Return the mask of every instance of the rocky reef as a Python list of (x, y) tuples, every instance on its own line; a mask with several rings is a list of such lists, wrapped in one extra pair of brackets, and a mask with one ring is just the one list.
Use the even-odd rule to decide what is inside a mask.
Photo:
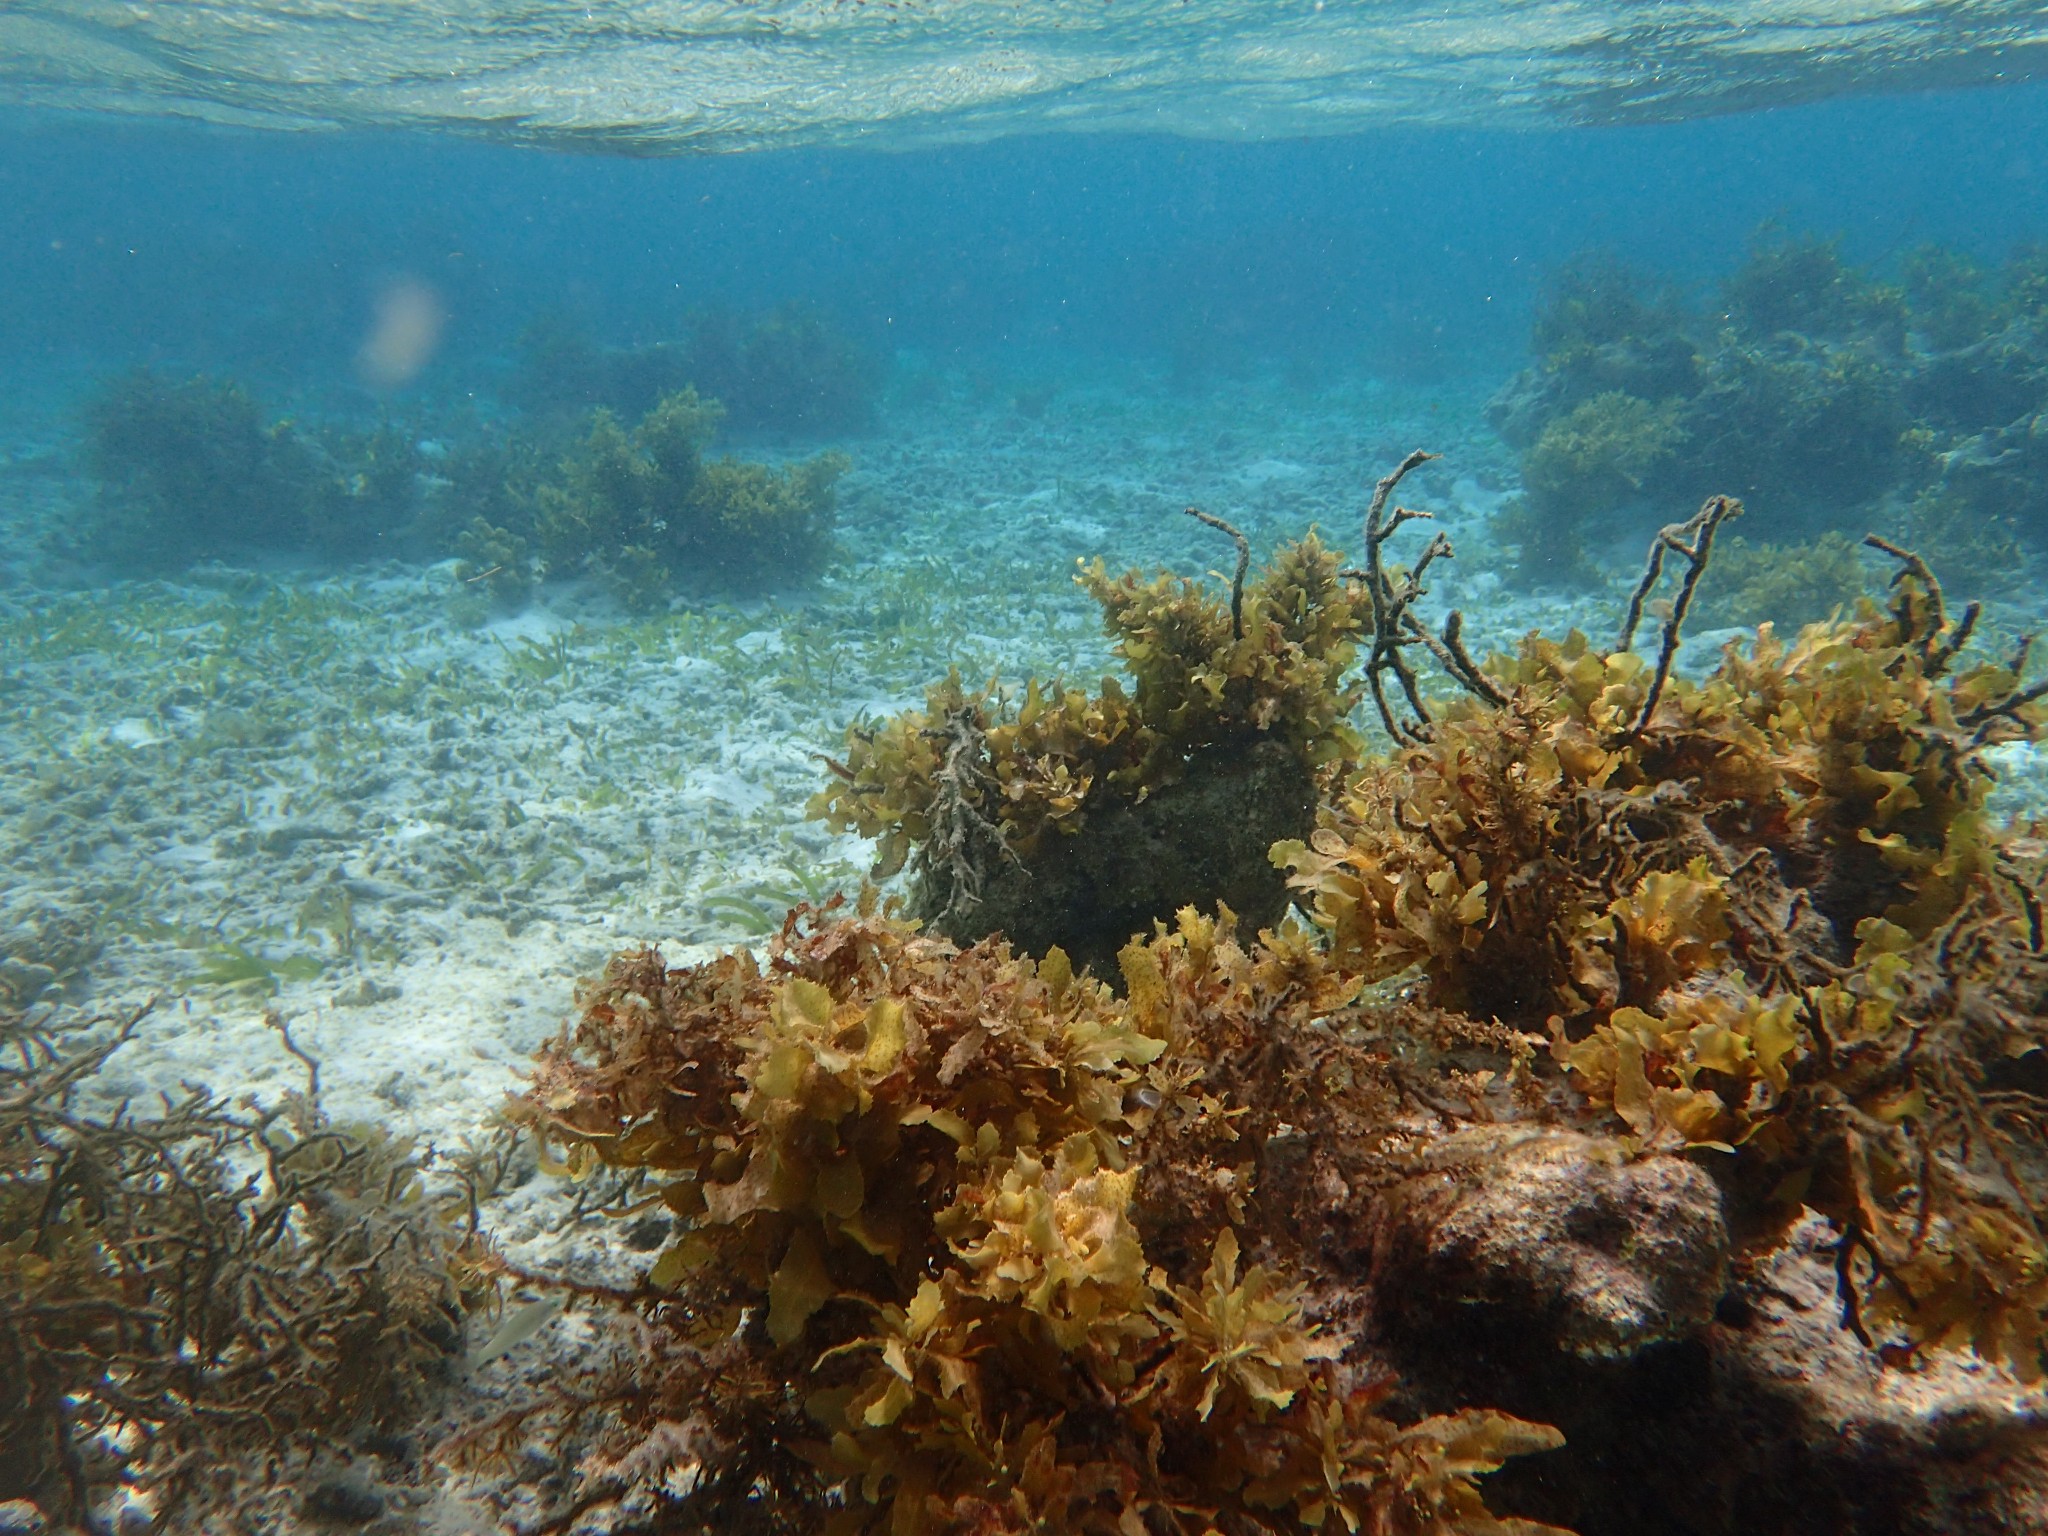
[[(1494, 425), (1523, 458), (1524, 496), (1504, 517), (1525, 582), (1575, 582), (1608, 544), (1665, 508), (1720, 491), (1740, 495), (1787, 546), (1773, 552), (1780, 565), (1807, 559), (1798, 541), (1873, 528), (1925, 550), (1950, 574), (2012, 568), (2019, 548), (2038, 548), (2048, 534), (2036, 511), (2048, 482), (2048, 460), (2038, 450), (2048, 398), (2048, 312), (2042, 308), (2044, 252), (2023, 247), (1997, 272), (1941, 247), (1910, 252), (1893, 282), (1844, 260), (1835, 244), (1763, 228), (1744, 262), (1702, 307), (1607, 259), (1585, 256), (1556, 275), (1532, 330), (1533, 364), (1500, 390), (1489, 411)], [(1747, 613), (1747, 620), (1817, 616), (1795, 601)]]
[[(2048, 1519), (2048, 1441), (2038, 1420), (2048, 1332), (2047, 854), (2038, 828), (1991, 818), (1992, 753), (2048, 726), (2029, 645), (1991, 650), (1981, 607), (1953, 608), (1935, 569), (1883, 536), (1858, 549), (1890, 577), (1880, 593), (1788, 637), (1765, 624), (1689, 671), (1677, 656), (1741, 505), (1722, 495), (1656, 533), (1618, 635), (1540, 634), (1479, 661), (1457, 616), (1423, 617), (1448, 544), (1397, 498), (1415, 453), (1373, 487), (1352, 564), (1314, 533), (1282, 545), (1255, 576), (1249, 539), (1204, 513), (1239, 556), (1226, 582), (1081, 568), (1129, 681), (932, 686), (924, 708), (852, 730), (816, 810), (878, 840), (880, 888), (798, 904), (766, 943), (677, 964), (645, 947), (612, 958), (508, 1112), (606, 1239), (539, 1267), (494, 1250), (472, 1214), (504, 1162), (450, 1165), (319, 1118), (313, 1090), (273, 1112), (197, 1097), (150, 1120), (91, 1114), (71, 1096), (133, 1025), (75, 1052), (14, 1008), (0, 1097), (0, 1334), (26, 1432), (0, 1444), (0, 1492), (57, 1520), (99, 1520), (116, 1480), (202, 1520), (238, 1489), (198, 1474), (256, 1436), (279, 1458), (319, 1423), (389, 1428), (438, 1407), (430, 1463), (486, 1487), (523, 1531), (1274, 1533), (1337, 1530), (1432, 1536), (2038, 1531)], [(573, 1342), (494, 1393), (443, 1391), (465, 1317), (505, 1304), (474, 1368), (571, 1310)], [(301, 1503), (310, 1520), (356, 1506), (340, 1484)], [(661, 439), (613, 427), (626, 452), (655, 463)], [(195, 1301), (184, 1254), (228, 1278)]]
[[(579, 1508), (652, 1508), (658, 1529), (1155, 1530), (1193, 1511), (1213, 1530), (1725, 1532), (1814, 1521), (1842, 1530), (2038, 1530), (2048, 1478), (2034, 1407), (2048, 1308), (2040, 1081), (2048, 975), (2039, 838), (1988, 823), (1986, 750), (2043, 726), (2026, 654), (1982, 659), (1925, 562), (1878, 539), (1897, 572), (1887, 600), (1781, 641), (1767, 625), (1699, 680), (1673, 670), (1681, 629), (1733, 500), (1661, 530), (1616, 646), (1539, 635), (1483, 666), (1412, 613), (1422, 573), (1384, 565), (1397, 470), (1372, 498), (1362, 570), (1301, 544), (1231, 599), (1084, 572), (1125, 642), (1141, 694), (1061, 695), (1082, 722), (1121, 701), (1123, 729), (1076, 734), (1185, 783), (1202, 770), (1143, 701), (1177, 698), (1182, 718), (1335, 654), (1273, 650), (1285, 614), (1365, 657), (1347, 697), (1373, 698), (1396, 744), (1371, 757), (1307, 708), (1269, 738), (1319, 762), (1317, 827), (1272, 851), (1307, 917), (1245, 935), (1227, 902), (1165, 915), (1118, 950), (1113, 989), (1056, 945), (1029, 956), (997, 934), (967, 944), (917, 931), (880, 900), (794, 911), (768, 952), (672, 969), (651, 951), (617, 959), (516, 1110), (576, 1178), (609, 1171), (674, 1223), (643, 1284), (608, 1301), (642, 1320), (641, 1345), (474, 1431), (465, 1450), (571, 1431), (588, 1448)], [(823, 809), (852, 816), (865, 771), (899, 848), (943, 847), (944, 815), (916, 817), (906, 785), (976, 784), (979, 835), (1030, 872), (1036, 840), (1090, 836), (1086, 788), (1062, 803), (1004, 753), (1049, 711), (1037, 686), (1014, 724), (952, 683), (835, 769)], [(1456, 688), (1427, 688), (1404, 650), (1432, 653)], [(1294, 666), (1256, 675), (1215, 659), (1280, 654)], [(1271, 600), (1327, 570), (1322, 604)], [(1648, 614), (1665, 614), (1648, 656), (1633, 647)], [(1133, 610), (1183, 622), (1124, 628)]]

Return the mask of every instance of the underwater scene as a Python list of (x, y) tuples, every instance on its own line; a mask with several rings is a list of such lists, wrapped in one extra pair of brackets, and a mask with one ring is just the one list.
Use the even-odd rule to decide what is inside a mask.
[(606, 0), (23, 0), (0, 18), (0, 1535), (479, 1536), (1757, 1536), (2048, 1536), (2048, 750), (2048, 68), (2048, 18), (2013, 0), (1741, 0), (1713, 7), (1332, 0)]

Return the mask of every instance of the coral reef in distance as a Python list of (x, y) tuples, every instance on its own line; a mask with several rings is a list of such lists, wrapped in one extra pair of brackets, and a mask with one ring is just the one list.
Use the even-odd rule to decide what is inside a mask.
[[(1844, 260), (1835, 244), (1764, 228), (1709, 306), (1699, 308), (1613, 261), (1587, 254), (1556, 274), (1531, 332), (1532, 365), (1499, 391), (1488, 414), (1522, 459), (1524, 495), (1502, 520), (1523, 581), (1553, 584), (1581, 579), (1592, 554), (1624, 528), (1642, 527), (1654, 508), (1692, 503), (1714, 491), (1741, 495), (1779, 540), (1876, 529), (1924, 550), (1949, 574), (2012, 568), (2017, 553), (2048, 541), (2039, 509), (2048, 480), (2040, 423), (2048, 409), (2048, 250), (2023, 247), (1997, 272), (1939, 246), (1909, 252), (1893, 282)], [(1777, 608), (1784, 582), (1758, 594), (1780, 618), (1821, 616), (1827, 604)], [(1838, 572), (1812, 575), (1834, 599), (1850, 597)], [(1779, 550), (1776, 564), (1806, 560), (1803, 552)]]

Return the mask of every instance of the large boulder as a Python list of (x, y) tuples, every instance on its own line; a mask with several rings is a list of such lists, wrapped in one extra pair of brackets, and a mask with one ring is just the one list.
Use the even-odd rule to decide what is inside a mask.
[(1817, 1216), (1801, 1221), (1771, 1250), (1730, 1259), (1717, 1186), (1701, 1163), (1672, 1155), (1631, 1159), (1610, 1139), (1504, 1125), (1461, 1133), (1431, 1151), (1440, 1168), (1391, 1193), (1375, 1257), (1372, 1306), (1387, 1364), (1404, 1378), (1416, 1414), (1477, 1402), (1561, 1428), (1566, 1446), (1488, 1479), (1495, 1509), (1562, 1525), (1588, 1536), (1748, 1536), (1759, 1531), (1861, 1536), (2041, 1536), (2048, 1531), (2048, 1434), (2041, 1395), (1964, 1351), (1929, 1351), (1907, 1357), (1868, 1348), (1843, 1326), (1834, 1265), (1836, 1233)]
[(1488, 1326), (1510, 1328), (1573, 1356), (1622, 1360), (1650, 1345), (1688, 1336), (1709, 1320), (1727, 1279), (1728, 1238), (1718, 1188), (1701, 1167), (1686, 1159), (1664, 1155), (1633, 1160), (1612, 1140), (1562, 1131), (1506, 1128), (1469, 1134), (1452, 1145), (1453, 1167), (1417, 1179), (1394, 1193), (1375, 1279), (1382, 1312), (1404, 1329), (1430, 1329), (1483, 1318)]

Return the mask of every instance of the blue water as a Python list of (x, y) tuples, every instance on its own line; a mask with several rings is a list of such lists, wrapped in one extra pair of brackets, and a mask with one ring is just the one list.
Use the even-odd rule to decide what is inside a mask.
[(252, 372), (288, 385), (346, 376), (378, 291), (399, 274), (428, 283), (450, 312), (444, 348), (417, 388), (454, 392), (539, 311), (566, 310), (609, 341), (656, 340), (689, 308), (716, 300), (744, 308), (807, 296), (877, 344), (943, 353), (1019, 347), (1221, 363), (1301, 357), (1401, 378), (1507, 370), (1521, 359), (1530, 297), (1558, 261), (1590, 244), (1699, 285), (1735, 266), (1760, 219), (1843, 239), (1845, 255), (1874, 263), (1931, 240), (1995, 258), (2048, 226), (2048, 86), (1846, 99), (1673, 124), (1528, 130), (1390, 128), (1349, 136), (1236, 143), (1160, 137), (1043, 135), (899, 154), (810, 149), (654, 160), (548, 153), (391, 131), (296, 135), (16, 111), (0, 119), (0, 354), (8, 363), (144, 360)]

